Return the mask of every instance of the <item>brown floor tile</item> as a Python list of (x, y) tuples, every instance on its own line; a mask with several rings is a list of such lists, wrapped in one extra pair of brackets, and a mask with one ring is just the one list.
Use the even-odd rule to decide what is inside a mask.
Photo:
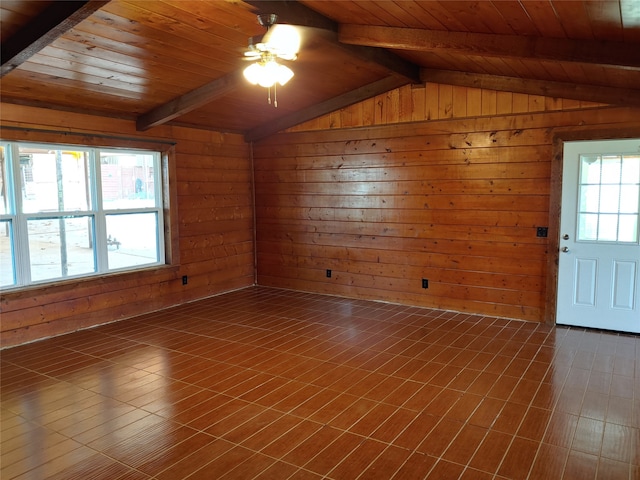
[[(357, 435), (345, 432), (338, 436), (335, 440), (320, 450), (318, 454), (309, 460), (304, 466), (305, 469), (323, 475), (325, 475), (335, 468), (338, 464), (362, 443), (363, 438)], [(323, 436), (317, 444), (321, 449), (323, 441), (329, 441), (330, 436), (326, 437)], [(312, 437), (311, 441), (316, 441)]]
[(463, 427), (463, 422), (449, 420), (445, 418), (440, 421), (429, 433), (420, 445), (416, 449), (418, 452), (437, 457), (441, 456), (453, 441)]
[(360, 442), (329, 474), (330, 478), (345, 480), (350, 480), (355, 479), (360, 476), (367, 467), (385, 450), (386, 444), (373, 440), (362, 438)]
[(491, 473), (495, 473), (499, 467), (504, 456), (512, 440), (513, 436), (496, 431), (490, 430), (486, 435), (481, 444), (476, 451), (469, 464), (472, 468)]
[(544, 435), (551, 416), (551, 410), (542, 409), (535, 407), (530, 407), (524, 417), (517, 432), (517, 436), (533, 440), (540, 442)]
[(514, 479), (523, 478), (527, 478), (530, 469), (535, 457), (538, 445), (536, 442), (519, 437), (515, 437), (512, 442), (504, 457), (501, 465), (497, 473), (501, 476)]
[(369, 479), (373, 480), (380, 479), (390, 479), (405, 463), (408, 458), (412, 453), (408, 450), (391, 445), (384, 450), (366, 469), (359, 478), (362, 480)]
[(569, 450), (552, 445), (542, 443), (534, 460), (529, 477), (532, 479), (553, 479), (562, 478), (563, 471), (565, 467), (569, 452)]
[(446, 460), (464, 465), (468, 464), (477, 449), (487, 434), (487, 429), (469, 424), (465, 424), (442, 456)]
[(446, 479), (459, 478), (464, 470), (464, 466), (441, 459), (440, 459), (429, 473), (424, 479)]

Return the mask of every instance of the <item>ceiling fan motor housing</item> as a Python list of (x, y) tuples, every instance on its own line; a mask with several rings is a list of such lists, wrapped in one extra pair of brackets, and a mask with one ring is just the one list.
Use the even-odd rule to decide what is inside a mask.
[(257, 14), (258, 23), (262, 26), (268, 29), (270, 27), (276, 23), (278, 18), (277, 14), (259, 14), (258, 16)]

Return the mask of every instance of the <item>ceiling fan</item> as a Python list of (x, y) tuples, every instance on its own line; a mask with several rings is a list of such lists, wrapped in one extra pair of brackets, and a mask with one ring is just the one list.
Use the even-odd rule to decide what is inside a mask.
[(295, 75), (291, 69), (279, 61), (292, 61), (296, 60), (300, 45), (300, 35), (297, 28), (291, 25), (277, 23), (277, 14), (261, 14), (257, 16), (259, 24), (266, 28), (267, 32), (262, 36), (250, 37), (248, 49), (244, 53), (244, 58), (254, 62), (243, 70), (244, 76), (250, 83), (264, 87), (268, 89), (268, 101), (271, 105), (271, 88), (274, 87), (274, 106), (277, 107), (277, 84), (284, 85)]

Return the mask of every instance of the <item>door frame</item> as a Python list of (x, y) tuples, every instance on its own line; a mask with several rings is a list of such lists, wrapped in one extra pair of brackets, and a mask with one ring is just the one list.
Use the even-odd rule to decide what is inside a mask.
[(554, 129), (552, 133), (552, 154), (548, 230), (547, 257), (545, 300), (543, 316), (543, 322), (548, 325), (555, 325), (557, 314), (557, 299), (559, 271), (560, 224), (560, 218), (562, 198), (562, 186), (564, 143), (571, 141), (609, 140), (621, 140), (633, 138), (640, 138), (640, 125), (626, 126), (618, 128), (601, 125), (590, 127), (574, 127)]

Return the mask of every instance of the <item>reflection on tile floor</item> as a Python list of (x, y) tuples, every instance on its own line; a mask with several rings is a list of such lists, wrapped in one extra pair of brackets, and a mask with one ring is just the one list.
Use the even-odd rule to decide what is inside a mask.
[(153, 314), (2, 351), (1, 479), (15, 479), (321, 479), (493, 479), (640, 479), (640, 337), (539, 324), (264, 288), (250, 288)]

